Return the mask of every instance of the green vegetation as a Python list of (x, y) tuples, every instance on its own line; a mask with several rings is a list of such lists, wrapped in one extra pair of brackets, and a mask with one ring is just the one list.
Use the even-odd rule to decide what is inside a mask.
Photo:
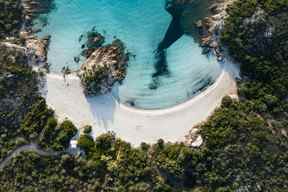
[[(288, 129), (288, 97), (287, 54), (288, 40), (287, 36), (288, 4), (287, 0), (239, 0), (230, 8), (226, 26), (223, 36), (223, 41), (228, 47), (232, 55), (242, 64), (243, 78), (239, 84), (240, 102), (227, 97), (223, 99), (222, 105), (208, 121), (200, 126), (202, 135), (204, 139), (204, 145), (199, 148), (193, 149), (182, 144), (165, 143), (162, 139), (152, 146), (144, 143), (139, 148), (134, 148), (111, 133), (101, 135), (94, 141), (91, 137), (91, 127), (84, 127), (84, 134), (79, 137), (78, 144), (85, 155), (78, 156), (66, 153), (56, 156), (42, 156), (33, 152), (25, 152), (13, 159), (10, 164), (0, 171), (0, 191), (63, 191), (156, 192), (211, 192), (253, 191), (284, 192), (288, 190)], [(1, 62), (0, 67), (0, 89), (5, 92), (0, 91), (0, 132), (1, 158), (5, 157), (8, 149), (16, 148), (15, 138), (22, 136), (27, 139), (17, 143), (28, 142), (32, 139), (44, 148), (64, 151), (68, 146), (68, 142), (76, 133), (76, 128), (68, 119), (59, 125), (52, 112), (47, 107), (44, 100), (34, 95), (36, 76), (29, 68), (7, 62)], [(16, 100), (10, 102), (7, 109), (3, 107), (8, 98), (18, 98), (21, 94), (19, 105), (12, 105)]]
[(57, 120), (52, 116), (46, 122), (46, 126), (45, 124), (43, 131), (42, 129), (42, 134), (40, 138), (39, 139), (39, 145), (43, 148), (52, 149), (55, 151), (63, 151), (69, 147), (69, 143), (72, 138), (77, 134), (77, 129), (73, 124), (71, 121), (67, 120), (63, 121), (58, 127), (57, 122)]
[(20, 29), (22, 21), (22, 11), (19, 0), (0, 0), (0, 39), (4, 38), (6, 36), (13, 36), (18, 34), (18, 32)]
[(92, 126), (88, 125), (87, 125), (83, 127), (84, 131), (83, 130), (84, 134), (91, 134), (92, 132)]
[(0, 162), (4, 158), (18, 146), (33, 142), (38, 144), (44, 148), (51, 148), (54, 150), (61, 151), (67, 148), (68, 145), (71, 138), (76, 134), (77, 130), (71, 122), (65, 121), (59, 126), (57, 125), (57, 121), (54, 117), (54, 112), (50, 109), (48, 109), (45, 100), (39, 96), (38, 86), (38, 82), (41, 77), (38, 73), (34, 72), (27, 63), (27, 59), (23, 50), (19, 47), (10, 47), (0, 42), (0, 147)]
[(86, 62), (80, 66), (80, 71), (78, 74), (81, 80), (81, 83), (84, 88), (85, 94), (90, 95), (99, 95), (104, 94), (110, 92), (114, 84), (117, 82), (121, 83), (126, 75), (126, 70), (129, 58), (129, 54), (127, 53), (124, 44), (120, 39), (116, 39), (111, 42), (113, 43), (105, 44), (105, 38), (99, 33), (93, 29), (86, 33), (88, 34), (84, 36), (86, 41), (83, 45), (85, 49), (83, 49), (81, 54), (86, 58)]
[(30, 111), (26, 114), (21, 124), (20, 130), (27, 138), (34, 139), (40, 134), (43, 128), (44, 127), (45, 127), (48, 120), (48, 118), (50, 120), (48, 123), (49, 128), (51, 128), (53, 124), (53, 121), (51, 124), (51, 119), (53, 116), (53, 111), (47, 108), (45, 100), (41, 98), (32, 106)]
[[(86, 151), (86, 157), (76, 157), (69, 155), (64, 155), (57, 157), (41, 157), (36, 154), (23, 154), (17, 157), (0, 175), (0, 184), (5, 189), (24, 191), (32, 187), (36, 191), (47, 189), (51, 191), (137, 191), (195, 191), (231, 191), (239, 189), (249, 191), (283, 191), (288, 187), (287, 172), (288, 166), (287, 139), (280, 135), (275, 135), (262, 118), (257, 115), (247, 106), (231, 100), (230, 104), (219, 109), (213, 117), (203, 126), (202, 133), (206, 142), (202, 148), (192, 149), (181, 144), (171, 144), (165, 143), (161, 140), (156, 144), (152, 146), (144, 144), (139, 148), (133, 148), (127, 143), (118, 139), (112, 134), (106, 134), (97, 138), (95, 142), (87, 135), (80, 136), (79, 146)], [(11, 182), (17, 182), (17, 186), (10, 186)], [(10, 177), (15, 174), (18, 177)], [(25, 164), (19, 162), (26, 162)]]
[(86, 151), (87, 154), (89, 154), (89, 152), (93, 151), (93, 148), (95, 144), (93, 138), (91, 136), (84, 134), (85, 135), (81, 135), (78, 141), (78, 148), (79, 146), (81, 150), (82, 148), (85, 152)]
[(77, 129), (70, 120), (65, 120), (60, 126), (56, 139), (56, 143), (62, 147), (59, 148), (63, 150), (69, 146), (69, 143), (72, 137), (74, 137), (77, 133)]
[(280, 99), (287, 97), (288, 93), (288, 53), (288, 0), (282, 0), (272, 1), (268, 0), (246, 0), (242, 1), (237, 1), (229, 10), (230, 17), (227, 20), (227, 24), (223, 36), (223, 40), (229, 48), (231, 53), (242, 65), (242, 74), (249, 76), (249, 79), (253, 81), (254, 85), (250, 84), (245, 87), (245, 96), (249, 99), (253, 99), (263, 97), (262, 93), (276, 96)]
[(37, 84), (34, 83), (37, 81), (37, 74), (30, 69), (25, 63), (25, 59), (22, 52), (17, 49), (10, 50), (4, 46), (0, 45), (0, 147), (0, 159), (6, 156), (6, 155), (10, 150), (14, 149), (16, 145), (20, 145), (26, 142), (23, 138), (19, 137), (21, 135), (19, 128), (22, 120), (26, 114), (30, 111), (30, 107), (35, 103), (38, 97), (38, 89)]

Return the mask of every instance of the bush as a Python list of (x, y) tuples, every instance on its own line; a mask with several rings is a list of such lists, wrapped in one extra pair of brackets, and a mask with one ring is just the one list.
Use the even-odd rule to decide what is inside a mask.
[(30, 110), (27, 114), (22, 121), (21, 126), (21, 131), (27, 138), (36, 137), (43, 129), (45, 127), (48, 120), (48, 119), (53, 117), (54, 113), (50, 108), (49, 110), (44, 99), (43, 98), (39, 98), (39, 100), (32, 106)]
[(61, 123), (60, 128), (55, 139), (54, 145), (53, 145), (55, 150), (62, 150), (69, 147), (69, 143), (72, 138), (76, 135), (78, 130), (77, 129), (74, 124), (70, 121), (68, 120), (66, 120)]
[(84, 132), (83, 130), (84, 134), (90, 135), (88, 134), (91, 134), (92, 130), (92, 126), (88, 125), (84, 127)]
[(94, 141), (92, 137), (88, 135), (81, 135), (78, 141), (78, 146), (82, 149), (87, 153), (89, 153), (89, 151), (93, 151), (93, 147), (95, 147), (95, 145)]

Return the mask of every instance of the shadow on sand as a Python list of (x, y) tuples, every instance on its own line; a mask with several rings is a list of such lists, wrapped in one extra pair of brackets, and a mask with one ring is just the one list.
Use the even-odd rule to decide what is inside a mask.
[(110, 131), (114, 131), (111, 128), (114, 121), (114, 115), (115, 109), (118, 104), (115, 99), (116, 98), (118, 97), (118, 88), (114, 88), (112, 93), (104, 94), (106, 95), (94, 96), (86, 96), (87, 102), (89, 103), (91, 112), (92, 112), (94, 120), (94, 126), (101, 128), (104, 128), (106, 132)]

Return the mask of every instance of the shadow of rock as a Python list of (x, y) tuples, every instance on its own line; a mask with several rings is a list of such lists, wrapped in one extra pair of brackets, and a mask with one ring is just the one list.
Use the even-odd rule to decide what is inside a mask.
[[(117, 98), (118, 92), (118, 88), (114, 88), (113, 93), (109, 93), (104, 95), (98, 96), (87, 96), (86, 98), (93, 116), (94, 121), (93, 123), (93, 127), (105, 129), (105, 131), (114, 131), (111, 128), (114, 121), (114, 114), (117, 103), (115, 99), (115, 95)], [(94, 133), (93, 131), (93, 135), (97, 134), (98, 135), (100, 133)]]

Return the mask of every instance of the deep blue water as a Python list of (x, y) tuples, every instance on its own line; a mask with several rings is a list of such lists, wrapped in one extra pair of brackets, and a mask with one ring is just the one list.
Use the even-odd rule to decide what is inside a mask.
[[(74, 57), (79, 55), (81, 51), (81, 45), (79, 42), (79, 36), (95, 27), (96, 30), (104, 34), (106, 38), (106, 42), (111, 42), (115, 36), (124, 42), (129, 52), (137, 56), (130, 59), (127, 76), (122, 85), (118, 86), (113, 93), (122, 103), (134, 103), (136, 107), (146, 109), (157, 109), (170, 107), (187, 100), (197, 93), (207, 85), (207, 82), (213, 82), (220, 73), (220, 68), (215, 58), (200, 54), (202, 51), (197, 42), (190, 36), (184, 35), (169, 47), (166, 51), (167, 69), (170, 74), (159, 76), (156, 80), (152, 77), (155, 72), (155, 51), (164, 37), (172, 18), (170, 14), (165, 10), (165, 0), (55, 0), (56, 8), (48, 16), (48, 20), (49, 24), (43, 29), (42, 34), (49, 34), (52, 36), (48, 58), (49, 63), (52, 64), (51, 70), (59, 73), (63, 66), (68, 66), (73, 69), (78, 69), (81, 63), (78, 64), (74, 62)], [(151, 83), (157, 81), (157, 89), (151, 89)], [(193, 8), (190, 13), (193, 17)], [(198, 15), (199, 10), (194, 10)], [(186, 22), (191, 20), (186, 18)]]

